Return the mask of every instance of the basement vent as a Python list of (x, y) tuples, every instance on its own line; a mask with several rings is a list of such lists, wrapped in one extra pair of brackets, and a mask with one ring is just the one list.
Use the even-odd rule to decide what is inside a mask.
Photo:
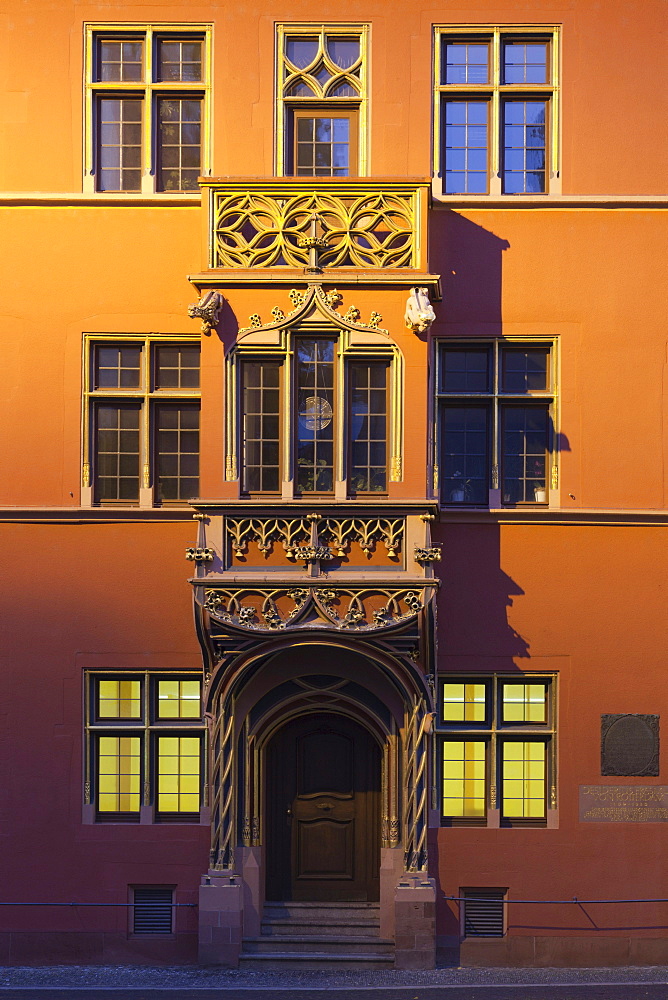
[(136, 886), (133, 891), (133, 933), (142, 935), (169, 934), (173, 933), (173, 897), (174, 891), (172, 887), (158, 886)]
[(461, 890), (461, 894), (464, 898), (463, 908), (464, 937), (500, 937), (504, 935), (504, 901), (507, 890), (503, 889), (467, 889)]

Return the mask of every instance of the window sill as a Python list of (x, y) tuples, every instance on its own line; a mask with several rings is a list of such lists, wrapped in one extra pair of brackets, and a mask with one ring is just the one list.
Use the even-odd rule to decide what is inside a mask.
[(501, 195), (491, 194), (444, 194), (434, 185), (432, 196), (432, 204), (433, 208), (473, 207), (496, 208), (553, 208), (584, 207), (617, 209), (622, 208), (668, 207), (668, 195), (566, 195), (557, 193)]
[(0, 192), (0, 206), (27, 206), (38, 205), (65, 206), (76, 205), (104, 207), (120, 206), (187, 207), (199, 208), (202, 202), (201, 193), (174, 193), (156, 192), (151, 195), (140, 192), (60, 192), (46, 193), (32, 192)]
[(453, 503), (445, 504), (439, 504), (440, 509), (447, 512), (460, 511), (464, 512), (507, 511), (515, 511), (522, 512), (539, 510), (544, 511), (556, 508), (548, 502), (525, 502), (527, 503), (508, 504), (499, 506), (491, 504), (486, 505), (478, 504)]
[(463, 819), (440, 816), (440, 828), (453, 830), (460, 829), (488, 829), (492, 830), (507, 829), (533, 829), (538, 830), (557, 829), (559, 825), (558, 816), (558, 810), (549, 808), (544, 819), (534, 820), (508, 820), (501, 817), (500, 810), (488, 809), (486, 819), (482, 820), (474, 819)]

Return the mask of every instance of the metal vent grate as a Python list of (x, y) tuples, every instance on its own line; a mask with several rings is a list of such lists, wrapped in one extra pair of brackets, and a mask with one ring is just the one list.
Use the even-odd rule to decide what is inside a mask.
[(505, 889), (474, 889), (461, 891), (464, 898), (464, 937), (499, 937), (504, 935), (504, 901), (506, 893)]
[(133, 889), (133, 933), (138, 934), (171, 934), (173, 930), (173, 888), (161, 886), (140, 886)]

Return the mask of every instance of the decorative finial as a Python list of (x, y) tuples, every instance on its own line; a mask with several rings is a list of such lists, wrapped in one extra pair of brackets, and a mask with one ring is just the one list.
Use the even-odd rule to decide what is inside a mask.
[(309, 236), (300, 238), (298, 242), (299, 247), (305, 249), (309, 250), (309, 265), (304, 269), (306, 274), (322, 274), (323, 272), (319, 262), (319, 257), (320, 253), (328, 248), (328, 240), (322, 235), (318, 235), (318, 223), (322, 228), (322, 219), (315, 211), (310, 218)]

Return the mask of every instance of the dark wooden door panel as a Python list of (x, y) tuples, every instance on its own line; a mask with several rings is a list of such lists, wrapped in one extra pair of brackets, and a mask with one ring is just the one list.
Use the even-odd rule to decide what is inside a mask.
[(295, 839), (296, 880), (321, 879), (353, 880), (354, 874), (353, 862), (354, 820), (338, 822), (328, 820), (314, 820), (312, 821), (299, 821)]
[(268, 745), (266, 758), (267, 858), (267, 898), (306, 900), (373, 900), (378, 898), (380, 753), (377, 744), (360, 725), (343, 717), (324, 713), (305, 716), (286, 724)]

